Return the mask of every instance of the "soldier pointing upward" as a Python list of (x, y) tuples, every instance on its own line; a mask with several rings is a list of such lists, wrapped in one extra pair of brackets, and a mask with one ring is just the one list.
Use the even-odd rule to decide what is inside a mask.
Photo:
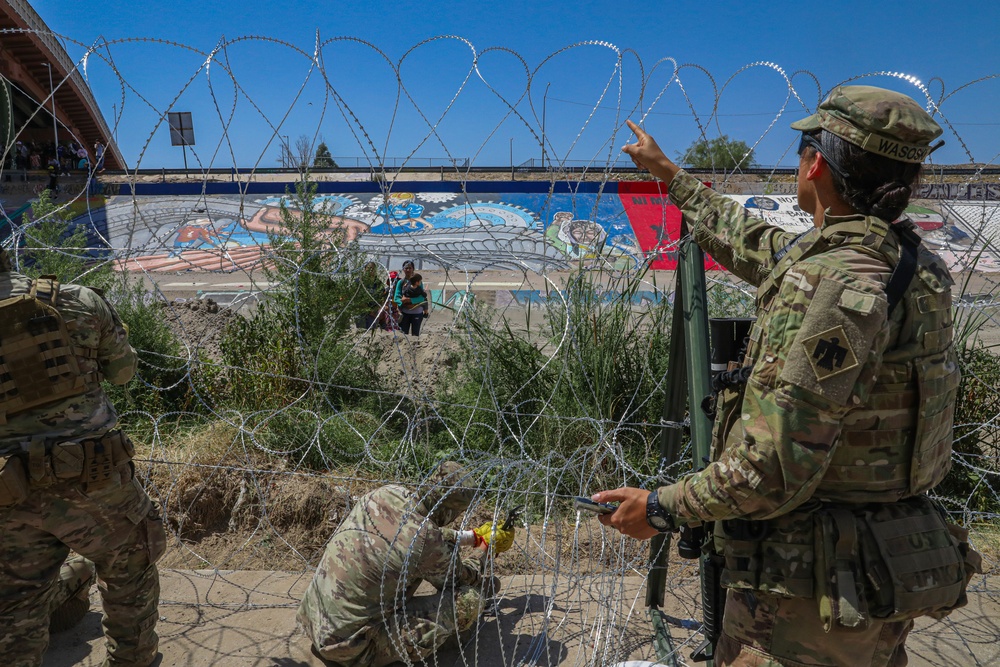
[(748, 215), (745, 208), (703, 186), (666, 157), (651, 136), (629, 121), (638, 141), (622, 150), (663, 182), (692, 229), (695, 241), (731, 272), (757, 287), (758, 316), (742, 361), (748, 380), (718, 395), (713, 462), (701, 471), (654, 491), (626, 488), (594, 494), (594, 501), (622, 503), (600, 521), (640, 540), (687, 523), (714, 523), (714, 543), (725, 563), (722, 580), (729, 591), (715, 665), (795, 665), (892, 666), (906, 664), (904, 642), (916, 616), (944, 613), (965, 602), (965, 586), (976, 566), (961, 529), (947, 524), (923, 493), (940, 483), (950, 466), (952, 423), (959, 373), (952, 342), (951, 277), (943, 261), (923, 246), (907, 221), (897, 221), (907, 205), (923, 161), (942, 128), (906, 95), (868, 86), (841, 86), (832, 91), (813, 115), (791, 126), (801, 132), (797, 193), (799, 206), (812, 214), (816, 228), (799, 237)]

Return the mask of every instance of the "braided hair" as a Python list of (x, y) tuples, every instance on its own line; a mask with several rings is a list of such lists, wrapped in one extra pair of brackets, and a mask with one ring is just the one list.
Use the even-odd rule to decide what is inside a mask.
[(907, 206), (919, 179), (921, 164), (902, 162), (867, 151), (825, 130), (821, 130), (819, 139), (823, 148), (822, 153), (836, 163), (841, 169), (831, 171), (834, 190), (846, 203), (859, 213), (874, 216), (891, 223), (899, 218)]

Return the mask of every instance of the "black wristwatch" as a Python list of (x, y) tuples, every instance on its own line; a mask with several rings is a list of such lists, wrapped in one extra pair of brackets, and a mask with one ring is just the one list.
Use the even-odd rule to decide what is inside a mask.
[(660, 505), (657, 492), (655, 490), (650, 492), (647, 500), (646, 511), (647, 523), (653, 528), (662, 533), (674, 531), (676, 528), (672, 516)]

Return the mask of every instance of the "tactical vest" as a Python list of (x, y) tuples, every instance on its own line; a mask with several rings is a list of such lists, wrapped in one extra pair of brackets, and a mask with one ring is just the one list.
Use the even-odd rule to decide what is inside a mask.
[(901, 308), (889, 313), (893, 331), (875, 382), (866, 401), (846, 416), (839, 442), (833, 451), (831, 463), (814, 496), (820, 500), (850, 503), (891, 502), (923, 493), (941, 482), (950, 469), (954, 406), (960, 379), (957, 356), (953, 347), (952, 280), (943, 261), (919, 245), (919, 239), (907, 222), (897, 223), (896, 233), (881, 219), (871, 217), (821, 228), (813, 238), (803, 239), (780, 260), (758, 294), (768, 299), (786, 271), (798, 261), (829, 248), (848, 246), (885, 261), (891, 269), (900, 266), (906, 245), (911, 247), (912, 279), (897, 287)]
[[(860, 407), (848, 413), (830, 465), (811, 500), (794, 512), (765, 521), (720, 521), (715, 524), (715, 548), (725, 556), (724, 586), (801, 597), (814, 597), (816, 550), (814, 518), (821, 507), (843, 505), (858, 507), (868, 503), (890, 503), (918, 495), (938, 484), (950, 469), (954, 404), (961, 375), (952, 343), (951, 278), (943, 262), (921, 246), (913, 229), (903, 225), (894, 234), (883, 220), (871, 217), (810, 230), (778, 255), (775, 267), (758, 289), (758, 303), (766, 310), (775, 296), (785, 273), (799, 261), (834, 248), (850, 247), (880, 259), (893, 269), (905, 261), (911, 263), (912, 275), (905, 285), (891, 285), (903, 307), (890, 311), (891, 335), (874, 385)], [(739, 418), (744, 388), (727, 390), (712, 432), (716, 457)], [(766, 322), (758, 320), (751, 333), (747, 361), (754, 362)]]
[(87, 392), (88, 379), (97, 383), (100, 379), (80, 372), (79, 357), (96, 358), (97, 351), (73, 345), (68, 332), (75, 323), (68, 324), (54, 306), (58, 300), (59, 284), (54, 276), (44, 276), (32, 282), (30, 293), (11, 297), (0, 302), (0, 423), (5, 423), (8, 416)]

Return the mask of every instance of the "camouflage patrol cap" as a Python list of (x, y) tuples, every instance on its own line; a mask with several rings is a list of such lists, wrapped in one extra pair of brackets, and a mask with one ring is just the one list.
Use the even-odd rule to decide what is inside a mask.
[(424, 508), (424, 514), (440, 527), (446, 525), (468, 508), (475, 495), (476, 489), (469, 485), (469, 474), (467, 469), (453, 461), (444, 461), (428, 476), (417, 493), (417, 502)]
[(877, 87), (857, 85), (853, 86), (839, 86), (832, 91), (811, 116), (791, 124), (791, 129), (807, 132), (823, 129), (867, 151), (902, 162), (919, 163), (942, 143), (932, 147), (931, 142), (942, 134), (942, 129), (921, 106), (909, 96)]

